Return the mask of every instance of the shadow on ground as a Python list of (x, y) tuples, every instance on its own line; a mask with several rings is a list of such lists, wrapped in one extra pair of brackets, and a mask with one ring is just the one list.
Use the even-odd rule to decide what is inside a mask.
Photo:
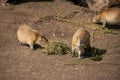
[(120, 30), (120, 25), (108, 25), (107, 28), (109, 29), (113, 29)]
[(83, 56), (86, 58), (90, 58), (95, 61), (101, 61), (103, 57), (101, 56), (106, 53), (107, 50), (103, 49), (100, 49), (93, 47), (90, 49), (85, 49), (86, 52), (85, 53)]
[[(120, 30), (120, 24), (116, 25), (112, 25), (108, 24), (107, 23), (106, 28), (111, 29), (113, 29)], [(100, 25), (102, 26), (102, 23), (94, 23)]]
[(67, 0), (73, 2), (74, 4), (79, 5), (84, 7), (88, 7), (88, 6), (85, 0)]
[[(37, 44), (34, 45), (34, 50), (39, 49), (43, 49), (45, 48)], [(31, 47), (27, 44), (23, 44), (19, 45), (22, 46), (29, 47), (29, 48)]]
[(47, 2), (45, 1), (49, 2), (53, 2), (55, 0), (9, 0), (6, 2), (14, 5), (16, 5), (29, 2)]

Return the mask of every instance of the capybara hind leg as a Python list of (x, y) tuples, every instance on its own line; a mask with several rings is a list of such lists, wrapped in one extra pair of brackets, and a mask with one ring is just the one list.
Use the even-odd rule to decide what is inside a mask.
[(29, 42), (29, 47), (30, 45), (31, 50), (34, 50), (34, 43), (33, 42)]
[(32, 50), (34, 50), (34, 45), (30, 44), (31, 51)]

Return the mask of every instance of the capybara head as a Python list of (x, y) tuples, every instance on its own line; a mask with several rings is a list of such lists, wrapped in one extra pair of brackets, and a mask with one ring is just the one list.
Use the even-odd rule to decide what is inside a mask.
[(81, 48), (82, 47), (84, 46), (84, 40), (82, 39), (78, 40), (81, 41), (79, 43)]
[(44, 36), (41, 36), (40, 41), (39, 39), (40, 44), (42, 47), (46, 47), (47, 43), (48, 43), (48, 39)]
[(100, 14), (97, 14), (93, 17), (92, 22), (95, 23), (101, 23), (101, 21)]

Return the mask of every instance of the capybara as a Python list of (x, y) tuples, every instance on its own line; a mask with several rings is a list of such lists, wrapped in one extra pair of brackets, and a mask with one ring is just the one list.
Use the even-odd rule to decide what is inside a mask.
[(104, 28), (105, 28), (107, 24), (114, 25), (120, 25), (120, 8), (110, 8), (106, 10), (104, 10), (93, 17), (93, 18), (92, 22), (95, 23), (102, 23), (103, 27)]
[(41, 36), (37, 30), (32, 29), (29, 25), (23, 24), (24, 25), (20, 25), (17, 32), (17, 37), (20, 43), (23, 44), (28, 44), (33, 51), (34, 49), (34, 45), (37, 44), (41, 46), (41, 47), (45, 47), (48, 41), (48, 40), (45, 36)]
[(78, 52), (78, 56), (80, 60), (83, 56), (82, 56), (85, 51), (85, 47), (86, 48), (90, 49), (91, 45), (90, 47), (90, 35), (88, 31), (83, 28), (81, 28), (77, 30), (74, 34), (72, 40), (72, 56), (76, 55), (75, 54), (76, 49)]

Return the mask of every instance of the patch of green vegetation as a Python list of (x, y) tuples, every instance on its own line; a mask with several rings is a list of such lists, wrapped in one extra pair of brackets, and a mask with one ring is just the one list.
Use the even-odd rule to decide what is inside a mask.
[(68, 45), (64, 43), (59, 41), (54, 41), (56, 42), (53, 41), (51, 42), (49, 42), (47, 46), (43, 51), (45, 53), (49, 55), (53, 55), (54, 54), (59, 55), (63, 55), (71, 52), (71, 50), (69, 46), (66, 46)]
[[(85, 52), (82, 56), (86, 58), (90, 58), (92, 60), (97, 61), (101, 61), (103, 57), (102, 58), (102, 53), (103, 55), (106, 51), (107, 50), (103, 50), (93, 47), (90, 49), (85, 49)], [(75, 53), (75, 57), (78, 57), (78, 51), (76, 49)], [(73, 64), (75, 63), (71, 63), (69, 64)]]
[(90, 58), (95, 61), (99, 61), (103, 59), (102, 58), (100, 55), (97, 55)]
[[(43, 52), (49, 55), (59, 55), (70, 54), (71, 52), (71, 48), (66, 44), (62, 42), (58, 41), (52, 41), (48, 43), (46, 48), (42, 50), (44, 51)], [(85, 49), (85, 52), (83, 56), (86, 58), (90, 58), (91, 60), (98, 61), (102, 60), (103, 56), (102, 58), (102, 54), (103, 54), (107, 51), (105, 50), (101, 50), (97, 48), (92, 47), (91, 49)], [(74, 62), (67, 63), (64, 65), (75, 65), (79, 63), (76, 61), (72, 61)], [(78, 52), (76, 50), (75, 54), (76, 58), (78, 56)]]
[(105, 32), (103, 33), (110, 33), (110, 34), (114, 32), (112, 31), (114, 30), (105, 28), (103, 31)]
[(111, 29), (106, 28), (102, 30), (105, 32), (103, 33), (110, 34), (118, 34), (116, 33)]

